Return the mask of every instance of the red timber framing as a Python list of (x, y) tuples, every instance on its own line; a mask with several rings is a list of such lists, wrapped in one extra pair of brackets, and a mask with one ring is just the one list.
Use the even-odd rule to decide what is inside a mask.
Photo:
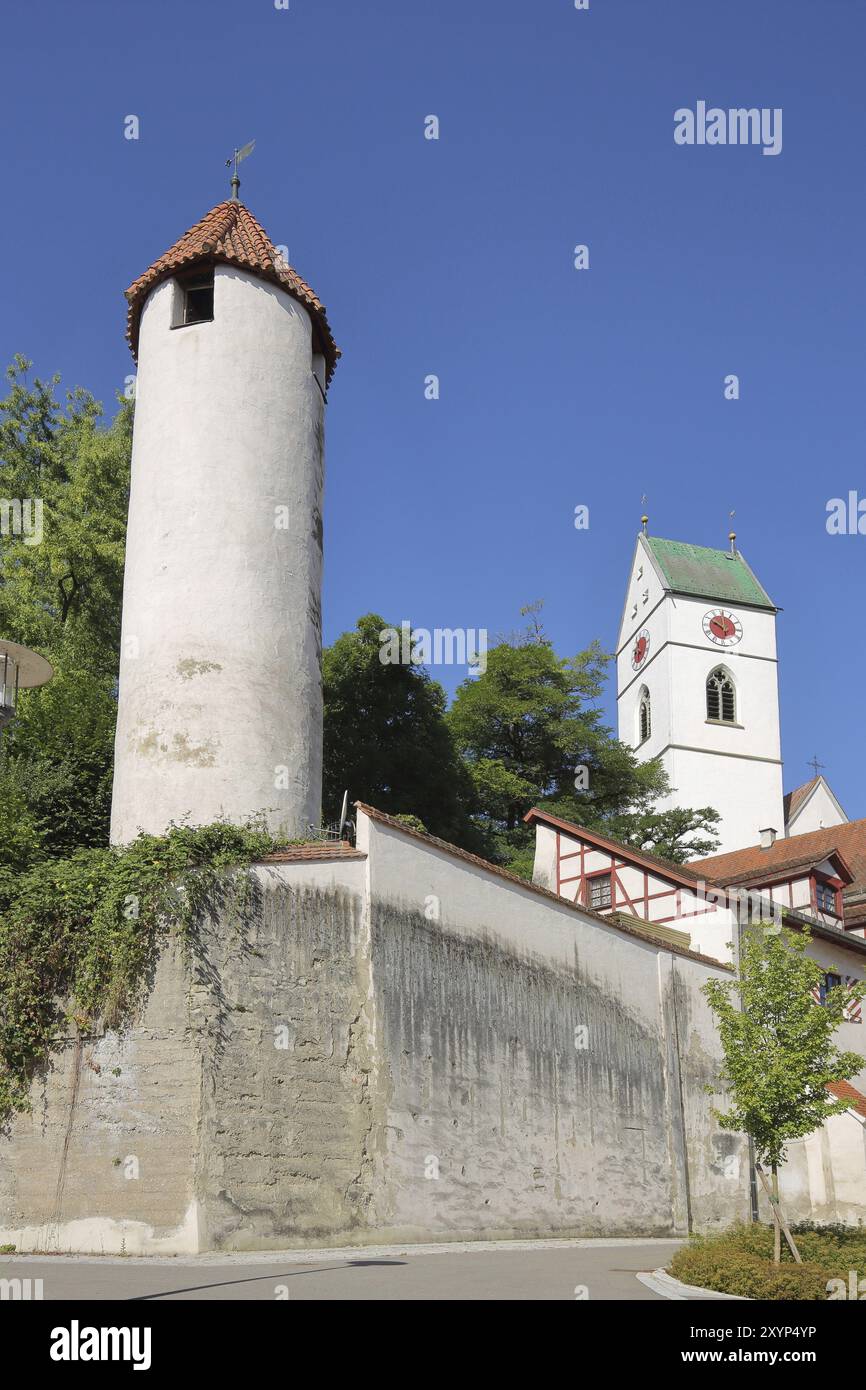
[[(627, 859), (611, 854), (608, 864), (589, 871), (586, 867), (586, 854), (599, 852), (595, 846), (588, 847), (582, 840), (577, 850), (564, 850), (562, 831), (556, 830), (556, 892), (583, 906), (589, 906), (589, 884), (594, 878), (611, 877), (611, 910), (624, 910), (634, 916), (642, 916), (649, 921), (648, 908), (651, 898), (665, 896), (665, 894), (649, 894), (649, 874), (643, 870), (643, 892), (634, 899), (630, 896), (621, 880), (620, 871), (635, 866)], [(578, 884), (573, 896), (563, 892), (564, 886), (573, 883)], [(563, 873), (563, 865), (578, 869), (576, 873)], [(569, 837), (565, 843), (575, 844), (574, 840)], [(568, 864), (579, 859), (579, 864)]]
[[(555, 892), (580, 906), (591, 906), (590, 886), (593, 879), (610, 876), (612, 902), (599, 911), (617, 911), (661, 925), (709, 914), (717, 910), (718, 903), (700, 904), (697, 895), (701, 878), (678, 872), (676, 866), (665, 864), (628, 847), (539, 811), (530, 811), (525, 820), (547, 825), (555, 833)], [(633, 882), (625, 882), (625, 871)]]

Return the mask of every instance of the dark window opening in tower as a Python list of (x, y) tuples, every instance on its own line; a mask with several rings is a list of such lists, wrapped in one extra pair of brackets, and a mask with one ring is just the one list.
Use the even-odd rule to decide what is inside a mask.
[(196, 273), (181, 281), (184, 296), (183, 311), (183, 325), (213, 320), (214, 314), (214, 271), (211, 269)]
[(645, 686), (641, 692), (639, 703), (638, 736), (639, 744), (645, 741), (651, 736), (651, 711), (650, 694)]
[(706, 689), (707, 719), (719, 722), (736, 723), (736, 702), (734, 684), (728, 673), (721, 667), (712, 672), (708, 679)]

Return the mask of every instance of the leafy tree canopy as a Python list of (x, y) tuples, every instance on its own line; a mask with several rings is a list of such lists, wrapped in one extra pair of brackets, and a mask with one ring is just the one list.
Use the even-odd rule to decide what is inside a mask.
[(445, 719), (445, 693), (420, 664), (382, 662), (383, 636), (388, 626), (379, 615), (369, 614), (359, 619), (355, 631), (344, 633), (323, 655), (324, 717), (324, 818), (336, 820), (345, 788), (354, 799), (366, 801), (391, 814), (418, 818), (429, 832), (456, 843), (466, 843), (474, 835), (467, 810), (472, 796), (472, 784), (456, 753)]
[[(56, 399), (57, 380), (29, 382), (30, 364), (18, 356), (7, 374), (11, 389), (0, 405), (0, 487), (6, 506), (0, 538), (0, 635), (35, 648), (50, 660), (56, 673), (47, 687), (20, 694), (19, 715), (3, 737), (0, 785), (20, 811), (26, 844), (16, 862), (21, 868), (41, 857), (68, 854), (76, 847), (106, 843), (110, 800), (132, 416), (131, 404), (123, 402), (113, 423), (106, 428), (99, 405), (83, 390), (68, 393), (64, 409)], [(31, 521), (39, 515), (39, 527), (20, 526), (9, 502), (20, 504)]]

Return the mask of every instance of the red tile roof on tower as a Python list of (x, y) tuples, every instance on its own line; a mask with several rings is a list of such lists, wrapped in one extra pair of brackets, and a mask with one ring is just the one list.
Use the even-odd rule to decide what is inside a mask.
[(133, 356), (137, 357), (140, 316), (146, 298), (157, 284), (173, 275), (180, 269), (197, 263), (226, 264), (250, 271), (282, 288), (306, 308), (312, 321), (316, 349), (326, 358), (328, 383), (332, 377), (340, 352), (335, 343), (323, 305), (310, 287), (282, 258), (262, 227), (245, 206), (240, 201), (228, 200), (217, 205), (187, 232), (125, 291), (129, 303), (127, 336)]

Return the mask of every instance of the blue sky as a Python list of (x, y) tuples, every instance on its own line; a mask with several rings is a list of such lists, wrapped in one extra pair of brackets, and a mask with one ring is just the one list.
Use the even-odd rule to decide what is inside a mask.
[[(23, 351), (42, 373), (88, 387), (109, 406), (131, 368), (123, 335), (125, 287), (229, 190), (224, 160), (236, 143), (258, 141), (243, 170), (242, 198), (324, 300), (343, 355), (329, 400), (324, 617), (327, 642), (369, 610), (425, 627), (515, 628), (521, 604), (544, 598), (547, 630), (563, 655), (598, 639), (612, 647), (644, 494), (655, 534), (723, 547), (733, 508), (740, 547), (778, 604), (786, 787), (805, 781), (816, 751), (849, 815), (864, 814), (861, 715), (866, 656), (860, 637), (866, 537), (826, 534), (826, 500), (857, 489), (864, 497), (864, 285), (866, 105), (861, 98), (866, 8), (854, 0), (592, 0), (584, 13), (569, 0), (291, 0), (288, 12), (265, 0), (46, 1), (4, 12), (3, 151), (6, 215), (0, 221), (2, 359)], [(703, 99), (711, 105), (783, 108), (783, 151), (774, 158), (753, 147), (676, 147), (673, 111)], [(575, 244), (589, 244), (590, 270), (573, 269)], [(723, 399), (726, 374), (740, 376), (740, 400)], [(441, 399), (424, 400), (424, 378), (440, 375)], [(575, 505), (590, 506), (590, 530), (573, 528)], [(140, 140), (123, 139), (126, 115), (140, 117)], [(424, 140), (424, 117), (440, 118), (440, 140)], [(459, 673), (435, 671), (452, 690)]]

